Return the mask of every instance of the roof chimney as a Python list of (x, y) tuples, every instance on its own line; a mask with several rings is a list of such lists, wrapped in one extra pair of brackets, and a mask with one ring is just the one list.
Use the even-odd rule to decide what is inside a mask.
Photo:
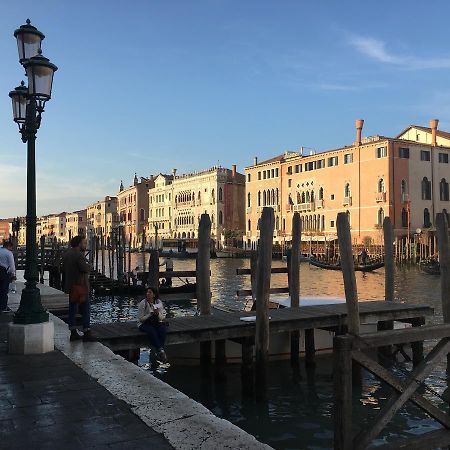
[(436, 139), (436, 134), (439, 121), (438, 119), (431, 119), (430, 122), (430, 126), (432, 134), (432, 140), (431, 144), (434, 146), (438, 145), (437, 144)]
[(356, 138), (355, 145), (357, 145), (357, 146), (361, 145), (361, 141), (362, 129), (364, 124), (364, 120), (362, 119), (358, 119), (355, 121), (356, 133)]
[(256, 155), (254, 158), (254, 165), (257, 165), (258, 163), (258, 159)]
[(232, 177), (235, 178), (236, 176), (236, 164), (233, 164), (232, 167), (232, 171), (231, 169), (232, 173)]

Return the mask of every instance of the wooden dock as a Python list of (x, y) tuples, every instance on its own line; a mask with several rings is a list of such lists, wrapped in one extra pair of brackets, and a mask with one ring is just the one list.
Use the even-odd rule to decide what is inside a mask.
[[(166, 345), (213, 341), (228, 339), (233, 340), (255, 336), (256, 323), (239, 320), (243, 317), (255, 316), (255, 312), (234, 312), (226, 313), (214, 310), (211, 315), (203, 315), (192, 317), (179, 317), (170, 319), (167, 335)], [(347, 308), (346, 303), (311, 306), (302, 306), (298, 308), (283, 308), (275, 310), (270, 310), (270, 317), (269, 328), (270, 334), (297, 330), (324, 329), (344, 332), (347, 324)], [(433, 315), (433, 308), (425, 305), (412, 305), (380, 301), (359, 302), (361, 323), (375, 323), (396, 320), (422, 325), (424, 317)], [(119, 322), (106, 324), (97, 324), (92, 326), (92, 331), (95, 338), (114, 351), (130, 350), (148, 346), (148, 339), (145, 333), (140, 332), (135, 322)]]

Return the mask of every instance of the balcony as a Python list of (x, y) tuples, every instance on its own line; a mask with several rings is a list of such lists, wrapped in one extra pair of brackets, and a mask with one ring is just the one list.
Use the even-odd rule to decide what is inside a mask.
[(293, 210), (293, 206), (295, 205), (287, 204), (286, 207), (286, 212), (292, 212)]
[(315, 203), (313, 202), (307, 202), (305, 203), (301, 203), (293, 206), (293, 210), (297, 212), (314, 211), (315, 209)]
[(350, 196), (348, 197), (344, 197), (343, 202), (343, 206), (351, 206), (352, 204), (352, 197)]
[(318, 200), (315, 203), (316, 208), (319, 209), (324, 208), (324, 200), (322, 199)]
[(377, 203), (386, 202), (386, 192), (377, 192), (375, 196), (375, 200)]

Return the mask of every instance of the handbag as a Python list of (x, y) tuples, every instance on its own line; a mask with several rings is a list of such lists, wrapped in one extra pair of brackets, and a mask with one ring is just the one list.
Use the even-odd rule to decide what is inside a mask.
[(73, 284), (70, 290), (69, 297), (69, 302), (72, 303), (81, 304), (86, 302), (87, 301), (88, 293), (88, 289), (86, 285)]

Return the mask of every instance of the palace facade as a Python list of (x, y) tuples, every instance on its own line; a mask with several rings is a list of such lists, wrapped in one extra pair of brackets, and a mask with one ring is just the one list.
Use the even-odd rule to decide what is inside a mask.
[(154, 180), (156, 185), (149, 190), (149, 204), (148, 235), (153, 241), (157, 232), (158, 238), (189, 239), (196, 239), (201, 214), (205, 213), (209, 214), (211, 221), (211, 237), (218, 241), (226, 230), (242, 236), (245, 229), (245, 211), (244, 206), (245, 184), (245, 176), (236, 171), (236, 167), (234, 164), (231, 169), (215, 167), (202, 171), (179, 175), (173, 170), (171, 175), (160, 174)]
[(246, 246), (254, 247), (259, 237), (258, 221), (264, 206), (273, 207), (275, 214), (274, 242), (281, 243), (291, 240), (293, 212), (299, 212), (301, 216), (302, 233), (306, 240), (321, 236), (336, 237), (336, 217), (338, 212), (348, 212), (352, 235), (355, 242), (360, 242), (367, 238), (381, 242), (383, 218), (388, 215), (391, 219), (396, 237), (432, 228), (436, 213), (450, 210), (448, 181), (450, 177), (449, 157), (450, 149), (450, 134), (437, 130), (438, 120), (432, 119), (429, 128), (412, 125), (394, 138), (375, 136), (362, 139), (363, 120), (356, 120), (356, 140), (352, 145), (319, 153), (287, 152), (268, 160), (255, 163), (245, 169), (246, 183)]
[(86, 210), (86, 224), (87, 232), (92, 232), (97, 235), (109, 236), (113, 228), (117, 227), (119, 223), (118, 219), (117, 208), (118, 201), (117, 197), (107, 196), (102, 200), (98, 201), (88, 206)]

